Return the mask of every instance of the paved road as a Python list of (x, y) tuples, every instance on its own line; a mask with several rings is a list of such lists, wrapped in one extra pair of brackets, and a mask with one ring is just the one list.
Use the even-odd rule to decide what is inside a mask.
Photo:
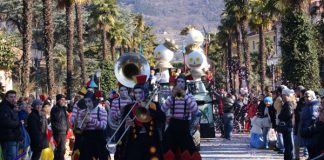
[[(203, 160), (277, 160), (282, 160), (283, 158), (283, 154), (277, 154), (277, 152), (270, 150), (269, 150), (250, 148), (249, 143), (249, 134), (233, 134), (232, 140), (231, 141), (221, 138), (219, 138), (201, 139), (201, 151), (200, 151)], [(113, 157), (113, 154), (110, 156)], [(304, 159), (304, 157), (301, 158)]]
[(201, 152), (200, 152), (203, 158), (203, 160), (212, 160), (223, 159), (230, 160), (241, 159), (239, 160), (245, 159), (254, 160), (263, 159), (261, 160), (283, 159), (283, 155), (278, 154), (274, 151), (270, 150), (265, 150), (250, 148), (249, 143), (249, 135), (247, 134), (234, 134), (231, 141), (222, 138), (202, 139), (201, 140)]

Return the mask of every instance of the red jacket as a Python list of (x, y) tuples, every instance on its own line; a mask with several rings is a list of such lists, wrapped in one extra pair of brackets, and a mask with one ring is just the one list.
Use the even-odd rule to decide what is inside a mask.
[(250, 102), (247, 106), (247, 117), (250, 119), (256, 115), (257, 111), (257, 104), (256, 104), (252, 102)]

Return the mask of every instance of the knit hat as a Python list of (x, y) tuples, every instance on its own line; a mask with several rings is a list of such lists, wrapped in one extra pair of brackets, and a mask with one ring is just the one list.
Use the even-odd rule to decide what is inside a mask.
[(95, 99), (95, 94), (93, 92), (89, 91), (84, 95), (84, 98), (88, 98)]
[(43, 104), (41, 100), (39, 99), (35, 99), (34, 101), (33, 99), (32, 106), (31, 104), (32, 108), (34, 108), (38, 105), (42, 105)]
[(276, 90), (278, 93), (282, 93), (284, 89), (288, 89), (288, 87), (284, 85), (279, 85), (281, 86), (278, 86)]
[(264, 103), (268, 103), (272, 104), (273, 102), (273, 101), (271, 97), (268, 96), (264, 98)]
[(63, 98), (67, 98), (62, 94), (58, 94), (57, 96), (56, 94), (56, 101), (58, 101)]
[(313, 100), (317, 98), (315, 92), (311, 90), (307, 90), (305, 93), (305, 95), (311, 97), (312, 101)]
[(282, 90), (282, 95), (285, 95), (290, 96), (294, 94), (295, 93), (294, 90), (288, 89), (290, 88), (286, 88)]

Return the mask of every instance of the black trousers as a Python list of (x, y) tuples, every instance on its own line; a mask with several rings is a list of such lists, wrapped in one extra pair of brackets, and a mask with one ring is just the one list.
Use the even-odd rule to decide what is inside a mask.
[(307, 147), (307, 148), (309, 155), (309, 159), (315, 158), (317, 155), (318, 157), (317, 152), (317, 148), (315, 147)]
[(166, 131), (164, 140), (163, 141), (164, 153), (168, 152), (171, 149), (173, 153), (176, 153), (176, 151), (180, 150), (181, 152), (188, 151), (192, 154), (193, 152), (197, 151), (197, 150), (194, 143), (192, 135), (190, 134), (189, 125), (189, 121), (187, 120), (183, 120), (171, 119), (169, 125), (169, 126)]
[(54, 133), (53, 137), (57, 144), (54, 151), (54, 160), (64, 160), (65, 149), (66, 141), (66, 134), (59, 134), (55, 135)]
[(39, 160), (40, 159), (42, 150), (40, 149), (36, 149), (38, 150), (32, 150), (32, 155), (31, 160)]
[(91, 160), (94, 156), (96, 159), (103, 160), (107, 160), (110, 155), (109, 156), (109, 152), (106, 148), (106, 142), (103, 130), (85, 130), (84, 132), (83, 130), (82, 137), (83, 139), (81, 143), (82, 143), (80, 149), (80, 156), (79, 160)]

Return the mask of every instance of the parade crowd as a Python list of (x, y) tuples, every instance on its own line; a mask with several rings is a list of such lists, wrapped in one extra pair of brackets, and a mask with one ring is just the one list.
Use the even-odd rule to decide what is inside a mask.
[[(155, 102), (155, 88), (146, 82), (146, 75), (137, 75), (136, 85), (131, 89), (119, 83), (119, 92), (111, 92), (107, 100), (103, 98), (102, 93), (90, 87), (84, 90), (69, 103), (64, 95), (58, 93), (55, 100), (41, 96), (36, 98), (30, 97), (24, 97), (17, 99), (15, 90), (7, 91), (0, 104), (0, 135), (2, 159), (7, 160), (30, 159), (34, 160), (45, 159), (63, 160), (69, 155), (73, 160), (110, 159), (110, 154), (114, 154), (114, 159), (121, 160), (156, 160), (160, 159), (171, 160), (196, 160), (201, 159), (199, 152), (191, 131), (199, 128), (199, 124), (193, 124), (194, 119), (199, 115), (199, 109), (196, 100), (187, 90), (187, 81), (185, 75), (181, 74), (176, 77), (174, 86), (163, 103)], [(324, 153), (324, 98), (312, 91), (300, 86), (292, 88), (282, 85), (274, 89), (266, 88), (264, 94), (242, 93), (238, 95), (228, 92), (221, 88), (208, 87), (213, 98), (215, 128), (220, 130), (222, 138), (230, 140), (232, 132), (250, 132), (250, 146), (261, 149), (272, 149), (283, 155), (285, 160), (300, 159), (302, 155), (312, 159)], [(115, 150), (109, 150), (110, 143), (115, 145)]]
[[(254, 148), (265, 149), (272, 149), (279, 152), (277, 154), (284, 154), (284, 160), (301, 159), (300, 155), (304, 155), (304, 158), (312, 159), (316, 158), (323, 159), (324, 147), (324, 96), (316, 93), (301, 86), (291, 89), (284, 85), (282, 85), (273, 90), (266, 88), (265, 94), (257, 95), (249, 94), (251, 95), (242, 94), (237, 98), (233, 95), (222, 90), (215, 92), (217, 99), (218, 116), (223, 120), (220, 128), (222, 135), (222, 137), (230, 140), (232, 131), (242, 132), (245, 131), (249, 131), (251, 136), (250, 139), (250, 146)], [(299, 154), (302, 147), (303, 154)]]

